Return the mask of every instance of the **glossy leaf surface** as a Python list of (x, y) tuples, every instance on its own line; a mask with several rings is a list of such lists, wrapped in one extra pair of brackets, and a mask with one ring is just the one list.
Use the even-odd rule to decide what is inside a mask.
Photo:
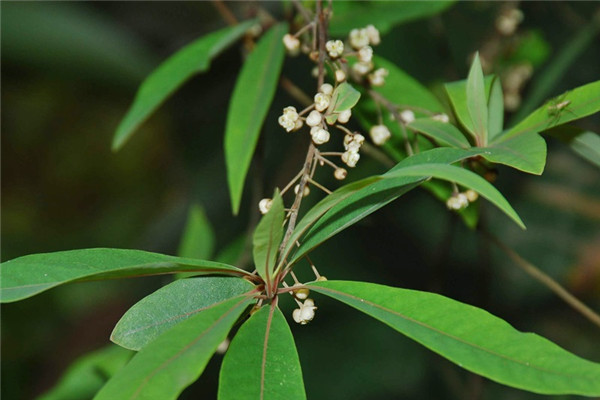
[(282, 399), (299, 400), (306, 399), (300, 363), (293, 336), (285, 318), (278, 307), (264, 306), (255, 313), (242, 326), (232, 341), (223, 361), (220, 374), (218, 400), (275, 400)]
[(68, 282), (98, 280), (133, 277), (182, 272), (195, 272), (199, 274), (227, 274), (241, 276), (249, 273), (232, 266), (215, 262), (183, 258), (136, 250), (96, 248), (29, 255), (21, 257), (2, 263), (0, 267), (0, 296), (2, 302), (12, 302), (29, 297)]
[(268, 282), (275, 268), (279, 246), (283, 237), (283, 226), (285, 214), (283, 201), (277, 189), (272, 200), (272, 204), (270, 210), (262, 217), (255, 230), (253, 238), (253, 255), (255, 266), (259, 275)]
[(175, 325), (199, 313), (207, 311), (232, 298), (251, 291), (254, 285), (243, 279), (232, 277), (203, 277), (197, 278), (181, 279), (163, 287), (138, 302), (123, 315), (115, 327), (111, 335), (111, 341), (123, 347), (138, 351)]
[(176, 399), (185, 388), (199, 377), (218, 346), (226, 337), (232, 326), (247, 306), (255, 300), (247, 296), (240, 296), (222, 303), (215, 307), (198, 314), (178, 324), (164, 333), (134, 356), (132, 360), (105, 385), (95, 398), (97, 400), (119, 400), (123, 399), (150, 400), (160, 399), (165, 400)]
[(499, 142), (493, 143), (486, 148), (482, 156), (489, 161), (506, 165), (515, 168), (524, 172), (540, 175), (543, 171), (546, 163), (547, 148), (545, 140), (538, 134), (530, 132)]
[(143, 122), (171, 95), (186, 81), (195, 74), (205, 71), (210, 67), (211, 60), (226, 48), (240, 38), (255, 21), (246, 21), (236, 26), (225, 28), (205, 36), (185, 46), (167, 59), (145, 79), (141, 85), (129, 110), (118, 126), (113, 140), (112, 147), (115, 151), (121, 148)]
[(464, 148), (469, 148), (470, 144), (461, 131), (457, 129), (454, 125), (430, 119), (431, 118), (418, 118), (406, 126), (409, 128), (415, 130), (433, 139), (441, 145), (446, 146)]
[(600, 396), (600, 365), (578, 357), (536, 334), (519, 332), (506, 322), (483, 310), (436, 294), (360, 282), (338, 281), (309, 283), (311, 290), (327, 295), (368, 314), (462, 367), (500, 383), (533, 392), (547, 394), (577, 394), (591, 396)]
[(288, 25), (284, 23), (272, 27), (259, 41), (244, 63), (236, 82), (228, 109), (225, 136), (225, 154), (228, 182), (231, 198), (233, 214), (237, 214), (240, 204), (245, 180), (260, 132), (274, 96), (282, 67), (285, 53), (282, 38), (288, 30)]

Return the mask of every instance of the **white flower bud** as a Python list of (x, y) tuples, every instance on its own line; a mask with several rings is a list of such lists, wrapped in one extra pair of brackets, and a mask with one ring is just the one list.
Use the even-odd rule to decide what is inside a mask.
[(388, 128), (384, 125), (376, 125), (371, 128), (369, 133), (370, 133), (371, 138), (374, 143), (379, 146), (383, 145), (391, 136), (391, 134)]
[(315, 110), (312, 110), (306, 118), (306, 124), (311, 127), (313, 127), (317, 126), (321, 123), (322, 119), (322, 114)]
[(439, 113), (441, 114), (437, 114), (432, 117), (433, 120), (445, 123), (448, 123), (449, 121), (449, 117), (448, 115), (444, 113)]
[[(309, 289), (304, 287), (305, 288), (300, 288), (298, 289), (293, 291), (294, 296), (298, 299), (300, 300), (304, 300), (307, 299), (310, 292), (310, 290)], [(298, 283), (293, 286), (303, 286), (302, 284)]]
[(339, 69), (335, 71), (335, 77), (336, 81), (341, 83), (342, 82), (346, 80), (346, 75), (344, 71)]
[(369, 46), (365, 46), (358, 51), (358, 59), (362, 62), (367, 63), (371, 62), (373, 55), (373, 49)]
[(303, 121), (301, 119), (297, 119), (299, 120), (295, 121), (295, 125), (293, 130), (296, 131), (302, 128), (303, 124)]
[(354, 141), (355, 141), (361, 145), (364, 143), (365, 137), (362, 135), (358, 133), (355, 133), (354, 136)]
[(300, 50), (300, 43), (299, 39), (290, 34), (286, 34), (283, 38), (283, 43), (287, 50), (290, 55), (295, 55), (299, 54)]
[(298, 324), (304, 325), (311, 321), (314, 318), (317, 307), (314, 306), (314, 301), (307, 298), (304, 302), (299, 308), (294, 310), (292, 316), (295, 322), (300, 323)]
[(272, 205), (272, 199), (268, 198), (264, 198), (259, 202), (258, 206), (260, 211), (263, 215), (267, 213), (270, 209)]
[(311, 71), (311, 75), (315, 78), (317, 78), (319, 75), (319, 70), (318, 66), (315, 66)]
[(468, 206), (469, 202), (466, 195), (463, 193), (458, 193), (449, 198), (446, 203), (447, 207), (452, 210), (459, 210), (464, 208)]
[(373, 68), (373, 64), (370, 62), (367, 63), (363, 62), (356, 62), (352, 67), (355, 72), (359, 75), (365, 75)]
[(311, 136), (313, 141), (316, 145), (320, 145), (325, 143), (329, 141), (330, 137), (330, 133), (326, 130), (320, 127), (316, 126), (311, 129)]
[(295, 107), (291, 106), (289, 106), (283, 109), (283, 115), (291, 119), (295, 122), (299, 117), (299, 116)]
[(219, 345), (216, 350), (216, 353), (219, 354), (225, 354), (228, 349), (230, 344), (230, 340), (227, 338), (225, 338)]
[(339, 114), (337, 121), (343, 124), (348, 122), (351, 116), (351, 111), (352, 110), (348, 109), (343, 111)]
[(333, 87), (332, 85), (328, 83), (324, 83), (320, 88), (320, 92), (330, 97), (333, 92)]
[[(304, 197), (309, 195), (310, 193), (310, 189), (309, 187), (305, 185), (303, 192), (303, 195)], [(299, 191), (299, 185), (296, 185), (294, 188), (294, 193), (297, 195)]]
[(278, 123), (288, 132), (292, 131), (293, 130), (295, 126), (295, 122), (291, 120), (284, 115), (283, 115), (278, 118)]
[(372, 25), (368, 25), (365, 29), (371, 45), (376, 45), (380, 44), (380, 34), (378, 30)]
[(369, 45), (369, 37), (366, 29), (354, 29), (350, 32), (349, 39), (350, 43), (353, 48), (357, 50), (365, 46)]
[(343, 180), (346, 178), (347, 174), (347, 170), (343, 168), (337, 168), (334, 172), (334, 177), (338, 180)]
[(326, 44), (326, 48), (330, 57), (332, 58), (336, 58), (342, 55), (343, 54), (344, 46), (343, 42), (340, 40), (329, 40)]
[(479, 196), (477, 192), (473, 190), (469, 189), (464, 193), (466, 197), (469, 202), (473, 202), (477, 200)]
[(388, 76), (389, 72), (387, 69), (383, 68), (379, 68), (372, 73), (368, 77), (371, 85), (379, 87), (379, 86), (383, 86), (385, 82), (385, 78)]
[(415, 115), (413, 111), (409, 110), (405, 110), (401, 112), (400, 115), (401, 118), (404, 123), (408, 124), (414, 121), (415, 119)]
[(360, 158), (359, 152), (347, 151), (342, 154), (341, 158), (344, 163), (348, 166), (353, 168), (354, 167), (355, 167)]
[(294, 321), (297, 323), (301, 324), (301, 308), (300, 310), (299, 308), (294, 310), (292, 316)]
[(327, 95), (323, 93), (317, 93), (314, 98), (316, 110), (321, 112), (326, 110), (329, 106), (331, 98)]

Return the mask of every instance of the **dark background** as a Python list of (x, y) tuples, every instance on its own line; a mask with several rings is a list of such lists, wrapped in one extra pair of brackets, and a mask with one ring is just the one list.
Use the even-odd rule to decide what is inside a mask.
[[(2, 261), (33, 253), (92, 247), (135, 248), (175, 254), (190, 203), (201, 203), (216, 233), (218, 250), (244, 232), (250, 214), (257, 212), (246, 189), (240, 217), (231, 216), (222, 151), (222, 136), (228, 102), (241, 60), (240, 46), (233, 46), (214, 61), (209, 72), (193, 78), (150, 118), (118, 154), (110, 151), (111, 138), (143, 78), (167, 56), (194, 39), (226, 25), (210, 2), (148, 2), (28, 3), (2, 2), (2, 172)], [(414, 191), (321, 246), (312, 257), (322, 273), (331, 278), (361, 280), (436, 292), (486, 309), (512, 323), (517, 329), (539, 333), (578, 355), (600, 363), (600, 330), (514, 266), (505, 256), (468, 229), (425, 191)], [(309, 399), (414, 399), (435, 398), (534, 399), (540, 396), (505, 387), (466, 372), (370, 318), (318, 296), (319, 311), (310, 326), (293, 326)], [(594, 308), (600, 310), (600, 174), (598, 168), (578, 157), (564, 144), (549, 138), (548, 164), (541, 178), (500, 167), (497, 185), (529, 227), (523, 232), (491, 206), (483, 205), (482, 218), (488, 228)], [(2, 398), (27, 400), (50, 389), (73, 359), (105, 345), (116, 321), (135, 302), (170, 281), (168, 277), (69, 285), (2, 308)], [(440, 94), (441, 83), (466, 77), (471, 52), (482, 47), (494, 34), (493, 21), (503, 3), (458, 3), (439, 16), (394, 27), (376, 51)], [(533, 78), (522, 94), (525, 99), (531, 86), (599, 10), (596, 2), (526, 2), (519, 4), (525, 16), (518, 34), (534, 32), (541, 37), (544, 56), (535, 66)], [(261, 182), (263, 195), (294, 176), (304, 156), (305, 144), (285, 137), (275, 122), (281, 108), (294, 102), (279, 88), (257, 152), (260, 162), (253, 167), (249, 179)], [(549, 97), (600, 78), (600, 43), (596, 34), (548, 90)], [(221, 357), (217, 355), (199, 381), (183, 393), (182, 398), (214, 397)], [(310, 63), (287, 58), (283, 73), (311, 93)], [(365, 158), (349, 179), (382, 171), (381, 167)], [(241, 20), (257, 10), (250, 3), (226, 3)], [(598, 115), (576, 124), (599, 133)], [(278, 19), (284, 14), (281, 4), (261, 3)], [(312, 280), (308, 266), (300, 264), (298, 275)], [(511, 60), (500, 57), (496, 69)], [(283, 311), (291, 318), (292, 304)]]

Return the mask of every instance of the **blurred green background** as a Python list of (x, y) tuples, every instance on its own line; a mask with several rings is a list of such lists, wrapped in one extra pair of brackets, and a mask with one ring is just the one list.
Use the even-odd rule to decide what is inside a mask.
[[(34, 253), (90, 247), (135, 248), (175, 254), (191, 203), (201, 203), (215, 232), (217, 251), (245, 233), (249, 217), (257, 211), (249, 185), (245, 191), (241, 216), (231, 216), (222, 151), (222, 139), (228, 102), (242, 58), (239, 46), (233, 46), (214, 61), (209, 72), (193, 78), (156, 113), (118, 154), (110, 151), (111, 138), (143, 78), (166, 57), (193, 39), (227, 25), (211, 2), (111, 2), (77, 3), (1, 2), (2, 100), (2, 188), (1, 260)], [(415, 289), (434, 291), (489, 310), (521, 330), (537, 332), (578, 355), (600, 363), (600, 330), (514, 266), (505, 256), (468, 229), (425, 191), (414, 191), (318, 248), (312, 257), (321, 272), (331, 278), (363, 280)], [(440, 94), (441, 83), (466, 77), (470, 56), (476, 49), (489, 56), (488, 72), (505, 73), (522, 62), (530, 65), (534, 74), (519, 89), (523, 107), (536, 107), (549, 97), (600, 78), (599, 6), (597, 2), (517, 2), (525, 18), (514, 35), (500, 37), (493, 26), (506, 2), (461, 2), (432, 18), (405, 23), (389, 31), (376, 51)], [(504, 387), (466, 372), (375, 321), (322, 297), (318, 297), (319, 312), (310, 326), (293, 326), (309, 399), (536, 399), (540, 396)], [(540, 178), (500, 167), (497, 185), (523, 218), (529, 230), (522, 231), (486, 203), (482, 205), (482, 222), (526, 258), (543, 269), (596, 310), (600, 310), (600, 170), (554, 139), (547, 138), (549, 149), (546, 171)], [(71, 361), (106, 344), (113, 326), (132, 304), (170, 280), (166, 277), (68, 285), (19, 303), (2, 306), (2, 399), (31, 399), (52, 388)], [(279, 89), (248, 179), (258, 183), (260, 198), (293, 177), (303, 160), (304, 140), (283, 135), (275, 122), (280, 110), (294, 101)], [(221, 355), (215, 357), (200, 380), (185, 391), (181, 398), (215, 397)], [(258, 14), (261, 7), (277, 18), (285, 18), (290, 5), (278, 3), (226, 2), (239, 20)], [(314, 89), (308, 61), (287, 58), (283, 74), (310, 93)], [(383, 171), (377, 163), (364, 157), (350, 179)], [(575, 123), (583, 128), (600, 133), (599, 115)], [(299, 265), (298, 276), (313, 279), (307, 265)], [(330, 176), (318, 179), (334, 187)], [(283, 307), (289, 318), (293, 306)]]

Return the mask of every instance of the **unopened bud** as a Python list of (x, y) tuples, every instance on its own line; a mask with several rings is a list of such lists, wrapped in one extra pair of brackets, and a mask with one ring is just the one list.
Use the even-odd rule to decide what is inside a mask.
[(343, 180), (346, 178), (347, 174), (347, 170), (343, 168), (337, 168), (334, 172), (334, 177), (338, 180)]

